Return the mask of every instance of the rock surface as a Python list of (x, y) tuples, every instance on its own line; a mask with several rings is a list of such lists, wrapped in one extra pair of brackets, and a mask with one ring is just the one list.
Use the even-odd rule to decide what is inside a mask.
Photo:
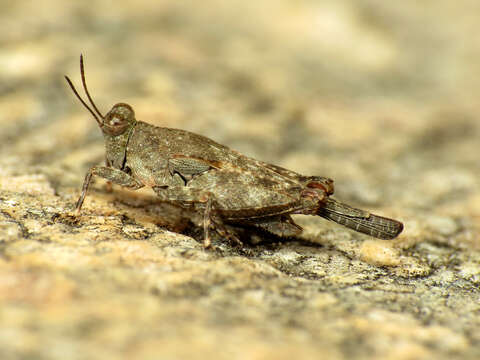
[[(381, 3), (372, 1), (229, 1), (187, 2), (146, 0), (116, 3), (101, 1), (91, 4), (50, 0), (41, 2), (6, 2), (0, 6), (0, 359), (292, 359), (480, 359), (480, 101), (480, 49), (478, 42), (480, 3), (474, 1)], [(236, 247), (217, 237), (215, 251), (203, 251), (197, 217), (174, 206), (158, 203), (152, 191), (107, 190), (100, 179), (93, 185), (78, 219), (72, 214), (86, 170), (104, 159), (103, 142), (95, 122), (70, 92), (62, 77), (66, 73), (79, 85), (78, 54), (85, 54), (87, 78), (92, 95), (103, 113), (116, 102), (129, 102), (140, 119), (154, 124), (196, 131), (249, 155), (307, 174), (323, 175), (335, 178), (337, 199), (404, 221), (405, 231), (396, 241), (373, 240), (317, 218), (296, 217), (305, 230), (299, 238)]]

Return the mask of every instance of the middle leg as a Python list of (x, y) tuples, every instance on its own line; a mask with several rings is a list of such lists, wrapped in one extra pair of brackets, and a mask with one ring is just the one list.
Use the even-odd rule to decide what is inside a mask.
[(219, 234), (237, 243), (241, 243), (239, 239), (228, 231), (223, 224), (223, 221), (217, 213), (215, 206), (216, 202), (214, 196), (211, 192), (199, 189), (193, 189), (182, 186), (177, 187), (154, 187), (153, 189), (161, 200), (178, 204), (181, 206), (193, 205), (196, 210), (203, 212), (203, 219), (204, 237), (203, 244), (204, 248), (211, 248), (211, 236), (210, 229), (214, 229)]

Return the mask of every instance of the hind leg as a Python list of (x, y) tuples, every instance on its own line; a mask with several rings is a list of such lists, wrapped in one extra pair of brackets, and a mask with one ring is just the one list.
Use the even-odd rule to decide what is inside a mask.
[(247, 226), (259, 229), (280, 237), (291, 237), (299, 235), (303, 230), (300, 226), (295, 223), (292, 218), (287, 214), (275, 216), (262, 218), (251, 220), (247, 220), (237, 223), (231, 223), (240, 225)]

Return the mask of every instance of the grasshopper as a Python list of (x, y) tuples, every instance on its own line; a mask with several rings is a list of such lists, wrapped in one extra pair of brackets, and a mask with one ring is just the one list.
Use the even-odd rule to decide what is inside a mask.
[(83, 56), (80, 56), (80, 70), (83, 88), (91, 107), (80, 96), (69, 77), (64, 77), (77, 98), (96, 120), (103, 134), (106, 148), (105, 166), (93, 166), (86, 174), (81, 194), (76, 206), (76, 213), (80, 211), (93, 175), (100, 177), (112, 183), (135, 190), (145, 187), (151, 187), (160, 200), (191, 208), (203, 214), (204, 248), (211, 247), (211, 231), (215, 230), (221, 235), (240, 243), (238, 237), (227, 226), (253, 227), (281, 237), (297, 236), (303, 229), (292, 220), (291, 214), (317, 215), (359, 232), (381, 239), (393, 239), (404, 229), (401, 222), (357, 209), (333, 199), (334, 185), (330, 178), (319, 176), (305, 176), (290, 170), (245, 156), (206, 137), (183, 130), (154, 126), (136, 119), (133, 108), (125, 103), (116, 103), (105, 116), (98, 109), (90, 95), (86, 85)]

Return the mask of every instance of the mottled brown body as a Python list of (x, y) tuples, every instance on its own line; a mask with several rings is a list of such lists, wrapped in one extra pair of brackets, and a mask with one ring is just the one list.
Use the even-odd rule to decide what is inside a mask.
[(348, 206), (329, 197), (334, 193), (333, 180), (318, 176), (304, 176), (292, 171), (247, 157), (206, 137), (183, 130), (158, 127), (136, 120), (133, 109), (127, 104), (118, 103), (104, 116), (98, 111), (87, 90), (84, 74), (83, 61), (81, 56), (81, 71), (83, 87), (94, 111), (82, 100), (68, 77), (67, 81), (76, 95), (97, 121), (104, 135), (106, 147), (106, 167), (92, 167), (86, 176), (81, 197), (77, 204), (77, 211), (81, 208), (92, 176), (97, 175), (117, 184), (134, 189), (146, 186), (151, 187), (161, 200), (193, 207), (204, 214), (205, 247), (211, 246), (209, 231), (212, 227), (221, 234), (238, 241), (235, 235), (227, 232), (224, 223), (256, 227), (281, 236), (294, 236), (303, 230), (291, 220), (290, 214), (318, 215), (369, 235), (385, 239), (395, 238), (402, 230), (404, 226), (396, 220), (385, 218)]

